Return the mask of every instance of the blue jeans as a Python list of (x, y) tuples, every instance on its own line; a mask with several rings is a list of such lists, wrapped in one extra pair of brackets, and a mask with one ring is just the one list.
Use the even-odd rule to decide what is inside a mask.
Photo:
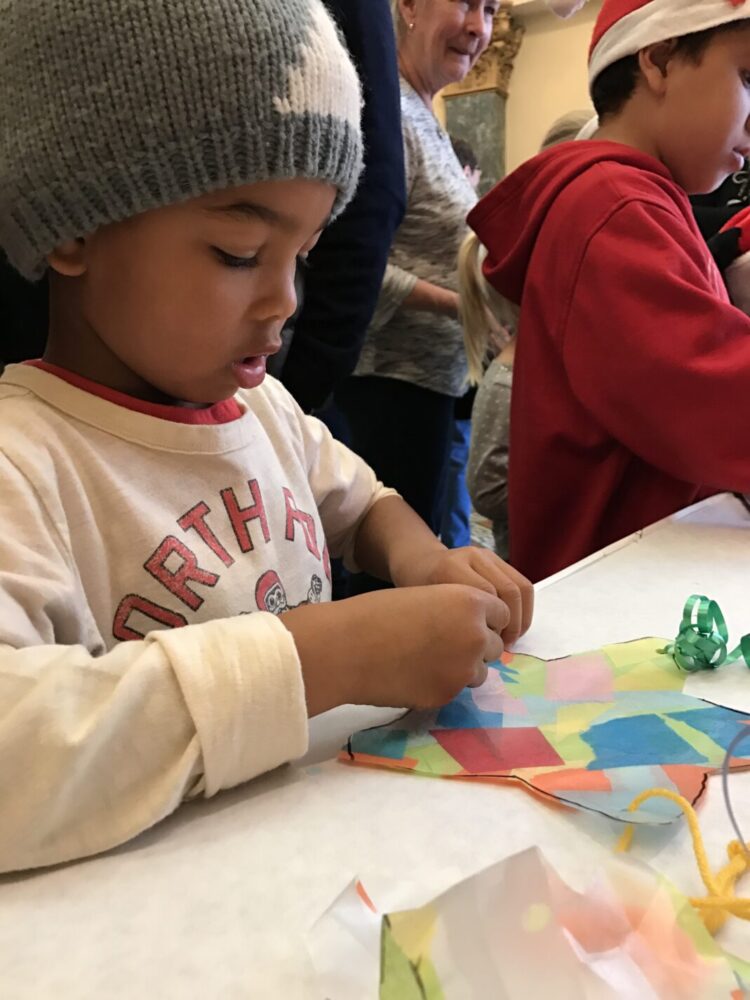
[(441, 525), (441, 539), (448, 549), (471, 545), (470, 517), (471, 511), (471, 502), (466, 483), (466, 468), (468, 460), (471, 429), (471, 420), (455, 420), (452, 435), (444, 507)]

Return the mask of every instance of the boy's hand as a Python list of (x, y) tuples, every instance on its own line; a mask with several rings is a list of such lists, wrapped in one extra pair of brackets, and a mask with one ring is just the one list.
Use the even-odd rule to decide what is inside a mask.
[(375, 655), (380, 661), (380, 670), (360, 672), (363, 698), (368, 704), (419, 708), (438, 707), (448, 702), (467, 686), (480, 686), (487, 677), (487, 663), (500, 657), (504, 648), (500, 635), (509, 622), (509, 610), (502, 601), (475, 588), (456, 585), (442, 585), (431, 587), (415, 587), (366, 595), (371, 601), (372, 624), (369, 639), (377, 648)]
[(281, 620), (293, 635), (301, 661), (310, 716), (340, 704), (348, 703), (428, 709), (446, 704), (466, 686), (481, 686), (487, 674), (487, 663), (499, 658), (504, 648), (499, 634), (508, 627), (510, 612), (499, 598), (472, 586), (442, 585), (375, 592), (331, 604), (299, 607), (283, 615)]
[(501, 633), (505, 646), (511, 646), (530, 626), (533, 613), (534, 593), (532, 584), (516, 570), (487, 549), (469, 547), (450, 550), (442, 546), (436, 546), (424, 554), (412, 567), (403, 569), (399, 579), (394, 580), (398, 585), (417, 586), (452, 583), (473, 587), (498, 597), (507, 604), (510, 614), (508, 623)]
[(534, 592), (529, 581), (489, 550), (472, 547), (449, 550), (434, 536), (427, 526), (400, 497), (386, 497), (373, 505), (359, 527), (354, 558), (362, 569), (384, 580), (390, 580), (398, 587), (418, 587), (443, 583), (462, 584), (499, 597), (509, 606), (510, 618), (502, 630), (502, 637), (506, 645), (511, 645), (529, 628), (533, 612)]

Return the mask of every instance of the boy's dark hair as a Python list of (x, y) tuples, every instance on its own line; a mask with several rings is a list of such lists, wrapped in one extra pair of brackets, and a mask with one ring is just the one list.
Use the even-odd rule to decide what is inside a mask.
[[(622, 110), (635, 91), (639, 76), (638, 55), (633, 55), (622, 58), (601, 72), (592, 85), (591, 94), (593, 104), (600, 121)], [(736, 31), (750, 26), (750, 19), (743, 19), (698, 32), (688, 34), (676, 39), (673, 53), (698, 64), (713, 38), (720, 34)]]
[(469, 144), (460, 138), (451, 136), (450, 140), (456, 155), (462, 167), (468, 167), (473, 171), (479, 169), (479, 161), (477, 156)]

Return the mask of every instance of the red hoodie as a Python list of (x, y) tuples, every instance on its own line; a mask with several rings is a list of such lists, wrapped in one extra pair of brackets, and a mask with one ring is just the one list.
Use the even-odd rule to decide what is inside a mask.
[(750, 319), (730, 304), (721, 277), (695, 224), (688, 199), (661, 162), (616, 142), (584, 141), (557, 146), (528, 162), (493, 189), (470, 214), (469, 222), (488, 251), (484, 274), (496, 290), (521, 307), (512, 396), (509, 489), (510, 561), (533, 580), (539, 580), (614, 541), (684, 507), (717, 489), (750, 492)]

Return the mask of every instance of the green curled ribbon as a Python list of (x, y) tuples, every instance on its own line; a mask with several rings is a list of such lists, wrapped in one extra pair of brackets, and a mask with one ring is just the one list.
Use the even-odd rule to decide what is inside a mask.
[(750, 634), (743, 636), (735, 650), (728, 651), (728, 630), (724, 616), (717, 602), (701, 595), (691, 595), (685, 603), (681, 625), (675, 642), (668, 645), (662, 652), (672, 655), (679, 668), (689, 673), (713, 669), (742, 660), (750, 669)]

